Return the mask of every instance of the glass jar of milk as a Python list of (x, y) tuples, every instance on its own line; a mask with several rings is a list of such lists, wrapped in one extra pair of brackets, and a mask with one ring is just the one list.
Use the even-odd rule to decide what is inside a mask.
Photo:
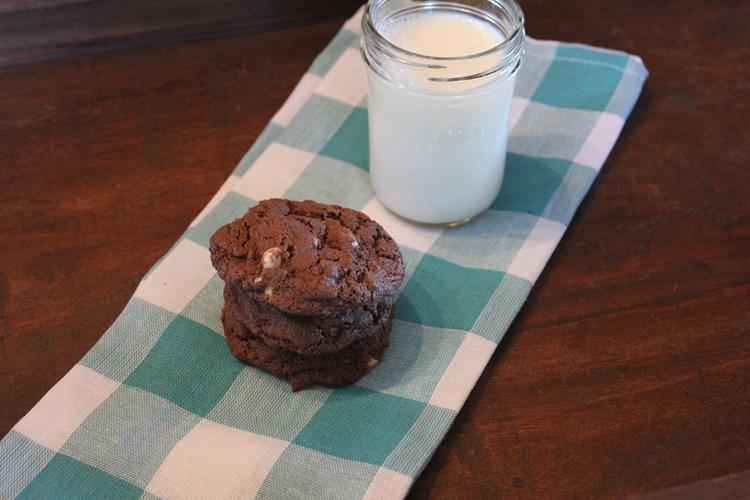
[(499, 193), (504, 171), (510, 110), (516, 74), (522, 60), (524, 39), (523, 12), (514, 0), (421, 1), (409, 0), (370, 0), (363, 16), (362, 55), (368, 66), (369, 97), (370, 175), (376, 195), (386, 207), (409, 220), (430, 224), (454, 224), (468, 220), (487, 209)]

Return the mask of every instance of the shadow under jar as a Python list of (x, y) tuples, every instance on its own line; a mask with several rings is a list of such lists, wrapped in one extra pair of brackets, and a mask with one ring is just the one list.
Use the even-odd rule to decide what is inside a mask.
[(402, 217), (422, 223), (451, 225), (469, 220), (487, 209), (499, 193), (504, 172), (509, 119), (516, 74), (522, 61), (525, 35), (523, 12), (514, 0), (491, 0), (431, 2), (407, 0), (370, 0), (363, 16), (362, 55), (368, 67), (368, 100), (371, 180), (378, 199), (389, 209)]

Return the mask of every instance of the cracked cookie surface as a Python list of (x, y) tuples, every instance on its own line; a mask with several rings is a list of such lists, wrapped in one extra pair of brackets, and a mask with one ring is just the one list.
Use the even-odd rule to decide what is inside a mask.
[(273, 199), (260, 202), (242, 217), (218, 229), (210, 239), (211, 259), (221, 278), (250, 299), (270, 305), (290, 314), (323, 316), (360, 306), (393, 303), (404, 279), (403, 260), (397, 244), (380, 225), (361, 212), (334, 205), (325, 205), (311, 201), (295, 201)]

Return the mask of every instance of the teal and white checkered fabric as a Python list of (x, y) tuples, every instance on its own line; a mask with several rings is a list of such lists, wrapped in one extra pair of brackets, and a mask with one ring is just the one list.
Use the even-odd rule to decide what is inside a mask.
[[(359, 14), (349, 21), (322, 53), (224, 185), (171, 250), (146, 276), (123, 312), (101, 340), (0, 442), (0, 498), (248, 498), (403, 498), (448, 429), (546, 263), (612, 147), (641, 90), (647, 72), (639, 57), (580, 45), (528, 40), (527, 55), (517, 80), (507, 166), (502, 192), (488, 212), (469, 224), (449, 230), (413, 226), (392, 216), (375, 200), (368, 178), (366, 82), (359, 51)], [(222, 284), (209, 262), (208, 237), (221, 225), (241, 215), (258, 201), (269, 197), (308, 198), (362, 210), (381, 223), (400, 244), (406, 260), (407, 280), (397, 304), (391, 345), (380, 365), (354, 386), (335, 390), (315, 388), (292, 393), (287, 382), (235, 361), (225, 343), (221, 329)]]

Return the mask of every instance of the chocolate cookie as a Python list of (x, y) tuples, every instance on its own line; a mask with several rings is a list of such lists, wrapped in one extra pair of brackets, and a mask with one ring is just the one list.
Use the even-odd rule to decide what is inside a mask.
[(344, 310), (328, 316), (308, 316), (290, 315), (267, 304), (253, 300), (242, 293), (237, 293), (231, 285), (225, 284), (224, 296), (226, 306), (230, 309), (231, 315), (251, 331), (257, 333), (267, 344), (305, 355), (318, 355), (331, 353), (339, 350), (358, 340), (378, 334), (391, 316), (393, 305), (383, 304), (365, 306)]
[(242, 361), (276, 375), (285, 376), (294, 391), (317, 384), (329, 387), (340, 387), (354, 383), (377, 364), (387, 347), (391, 328), (390, 315), (377, 334), (353, 343), (338, 352), (316, 356), (307, 356), (270, 345), (244, 327), (232, 314), (231, 308), (226, 306), (222, 312), (222, 320), (228, 344), (233, 354)]
[(382, 303), (392, 304), (404, 279), (404, 266), (398, 246), (382, 227), (364, 214), (350, 209), (308, 201), (298, 202), (279, 199), (261, 201), (241, 218), (218, 229), (210, 239), (211, 259), (221, 278), (256, 301), (269, 304), (288, 313), (307, 315), (329, 315), (343, 309)]

